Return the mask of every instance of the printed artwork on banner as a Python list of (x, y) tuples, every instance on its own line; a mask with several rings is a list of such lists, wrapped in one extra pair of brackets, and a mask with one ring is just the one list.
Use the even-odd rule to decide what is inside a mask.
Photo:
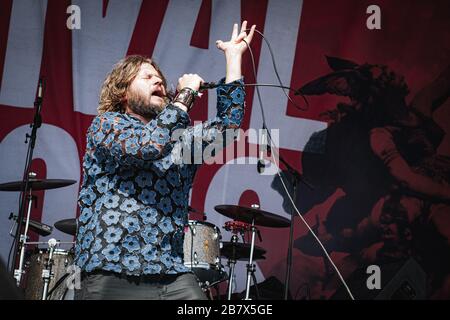
[[(224, 76), (222, 57), (215, 47), (215, 40), (226, 38), (233, 23), (248, 20), (249, 25), (256, 24), (271, 45), (281, 82), (302, 94), (289, 93), (294, 105), (280, 89), (259, 87), (268, 129), (279, 129), (279, 153), (313, 188), (297, 181), (296, 206), (322, 242), (357, 299), (394, 298), (450, 299), (450, 139), (450, 34), (441, 31), (450, 29), (448, 1), (377, 2), (378, 10), (370, 11), (371, 1), (346, 0), (324, 3), (310, 0), (262, 1), (193, 1), (189, 7), (179, 0), (138, 1), (60, 0), (25, 1), (7, 0), (0, 2), (0, 183), (21, 180), (28, 146), (24, 142), (34, 115), (34, 102), (39, 78), (44, 79), (42, 125), (38, 130), (32, 170), (42, 179), (69, 179), (77, 181), (68, 187), (36, 192), (37, 204), (32, 210), (32, 219), (52, 226), (56, 221), (79, 217), (77, 198), (81, 181), (81, 163), (85, 150), (87, 130), (97, 112), (101, 84), (113, 65), (126, 55), (139, 54), (152, 56), (166, 76), (170, 88), (175, 89), (178, 78), (185, 73), (197, 73), (208, 81), (216, 81)], [(223, 242), (231, 240), (231, 233), (223, 228), (230, 219), (213, 210), (215, 206), (225, 204), (247, 206), (258, 203), (261, 209), (289, 219), (294, 211), (278, 175), (260, 175), (256, 167), (257, 154), (238, 154), (230, 162), (202, 165), (198, 170), (190, 196), (190, 206), (198, 212), (205, 212), (209, 222), (220, 228)], [(288, 294), (293, 299), (349, 299), (334, 269), (299, 217), (294, 213), (293, 261)], [(259, 226), (262, 240), (256, 238), (256, 245), (266, 251), (265, 258), (256, 260), (256, 279), (268, 298), (283, 299), (290, 228)], [(256, 33), (251, 44), (256, 66), (255, 77), (250, 55), (246, 54), (243, 61), (245, 82), (278, 84), (268, 46)], [(0, 192), (0, 258), (6, 263), (11, 244), (9, 212), (17, 213), (19, 194), (15, 192)], [(256, 87), (246, 89), (246, 109), (242, 124), (242, 130), (262, 128), (262, 117)], [(190, 113), (191, 121), (204, 121), (215, 116), (215, 91), (208, 91), (198, 100)], [(395, 281), (413, 266), (426, 276), (423, 283), (410, 283), (414, 293), (404, 291)], [(239, 261), (236, 266), (235, 297), (241, 297), (246, 285), (246, 261)], [(75, 240), (72, 236), (55, 229), (48, 237), (30, 232), (31, 240), (44, 242), (51, 238), (69, 242)], [(376, 265), (381, 271), (381, 288), (369, 289), (367, 267)], [(281, 163), (280, 170), (291, 195), (296, 177)], [(258, 145), (258, 138), (247, 136), (246, 150)], [(192, 211), (190, 219), (201, 220), (201, 214)], [(226, 282), (219, 292), (226, 295)], [(381, 18), (377, 22), (373, 12)]]

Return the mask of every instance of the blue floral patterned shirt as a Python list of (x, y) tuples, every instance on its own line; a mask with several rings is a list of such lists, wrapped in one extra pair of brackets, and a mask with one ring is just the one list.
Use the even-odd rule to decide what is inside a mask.
[[(83, 162), (83, 180), (79, 198), (80, 211), (75, 248), (75, 263), (82, 271), (91, 272), (98, 269), (131, 275), (154, 274), (170, 274), (190, 271), (183, 263), (184, 228), (188, 219), (188, 199), (197, 165), (179, 163), (173, 155), (177, 143), (196, 140), (191, 138), (201, 134), (203, 148), (214, 141), (228, 129), (234, 130), (240, 126), (243, 117), (245, 92), (241, 86), (219, 86), (217, 90), (217, 116), (213, 119), (193, 127), (188, 127), (190, 120), (188, 113), (170, 104), (157, 116), (147, 124), (126, 113), (108, 112), (95, 117), (87, 133), (87, 147)], [(180, 139), (174, 141), (171, 137), (175, 129), (186, 129)], [(236, 80), (233, 84), (242, 84), (243, 80)]]

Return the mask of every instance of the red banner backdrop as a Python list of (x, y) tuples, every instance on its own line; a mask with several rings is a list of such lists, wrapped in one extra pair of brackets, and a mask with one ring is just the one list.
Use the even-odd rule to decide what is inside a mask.
[[(397, 91), (382, 91), (402, 77), (409, 90), (404, 99), (409, 111), (418, 110), (427, 117), (410, 132), (396, 130), (411, 138), (427, 134), (426, 122), (441, 130), (426, 161), (435, 161), (428, 167), (417, 165), (414, 172), (435, 177), (434, 182), (448, 189), (450, 144), (446, 133), (450, 131), (449, 87), (450, 25), (448, 1), (340, 1), (267, 1), (248, 0), (234, 1), (101, 1), (65, 0), (31, 1), (8, 0), (0, 2), (0, 183), (21, 179), (26, 154), (25, 135), (34, 116), (33, 102), (39, 77), (45, 78), (44, 102), (42, 111), (43, 125), (39, 130), (33, 170), (42, 178), (75, 179), (78, 183), (70, 187), (38, 193), (38, 206), (33, 209), (33, 218), (51, 224), (59, 220), (77, 216), (77, 197), (86, 130), (95, 114), (101, 82), (114, 63), (125, 55), (142, 54), (154, 57), (173, 86), (182, 73), (198, 73), (205, 79), (216, 82), (224, 73), (224, 59), (214, 45), (215, 40), (228, 38), (232, 23), (247, 20), (265, 34), (273, 49), (281, 78), (285, 84), (297, 89), (316, 79), (331, 73), (333, 78), (322, 79), (305, 90), (309, 104), (308, 110), (300, 111), (277, 89), (260, 89), (270, 128), (280, 130), (280, 154), (316, 186), (313, 191), (300, 184), (297, 205), (306, 219), (321, 236), (332, 258), (358, 297), (373, 298), (383, 293), (383, 289), (370, 290), (366, 287), (367, 265), (396, 266), (383, 281), (388, 294), (388, 284), (412, 268), (423, 271), (426, 279), (423, 286), (412, 283), (419, 297), (422, 286), (425, 298), (450, 298), (448, 263), (449, 210), (446, 196), (420, 193), (420, 179), (412, 182), (409, 189), (418, 194), (395, 198), (389, 187), (396, 185), (396, 177), (381, 154), (387, 149), (387, 142), (379, 135), (372, 135), (372, 128), (393, 127), (387, 111), (386, 121), (375, 124), (369, 118), (358, 118), (369, 106), (369, 98), (383, 98), (386, 106)], [(191, 197), (191, 207), (207, 213), (209, 221), (221, 227), (227, 219), (214, 211), (214, 206), (220, 204), (248, 205), (258, 202), (263, 209), (289, 218), (290, 206), (276, 176), (259, 176), (255, 165), (215, 164), (202, 166), (197, 174)], [(297, 215), (294, 219), (294, 247), (290, 294), (293, 299), (345, 297), (333, 270)], [(256, 244), (267, 250), (266, 259), (257, 261), (257, 279), (281, 298), (283, 289), (276, 291), (276, 284), (284, 283), (288, 245), (288, 229), (261, 227), (263, 241)], [(417, 201), (421, 201), (417, 214), (410, 214), (402, 228), (409, 231), (407, 248), (400, 256), (393, 254), (386, 258), (387, 247), (401, 243), (386, 235), (386, 225), (373, 218), (376, 213), (384, 217), (386, 203), (394, 203), (392, 216), (404, 209), (409, 214)], [(252, 47), (257, 69), (255, 80), (249, 54), (244, 59), (245, 82), (277, 83), (269, 50), (260, 37), (255, 35)], [(2, 204), (0, 242), (1, 257), (6, 260), (10, 245), (8, 213), (17, 211), (18, 194), (2, 192), (0, 196)], [(254, 87), (248, 87), (243, 129), (261, 129), (261, 115)], [(202, 97), (191, 114), (192, 120), (205, 120), (215, 112), (215, 94), (210, 92)], [(411, 157), (420, 151), (403, 151), (408, 140), (400, 140), (393, 134), (394, 147), (412, 168)], [(369, 30), (367, 8), (374, 4), (378, 6), (381, 29)], [(242, 292), (245, 286), (245, 263), (239, 263), (236, 292)], [(71, 18), (79, 18), (80, 29), (69, 29), (66, 22)], [(336, 105), (346, 103), (353, 112), (335, 113)], [(341, 77), (342, 70), (352, 75), (371, 75), (366, 79)], [(56, 231), (51, 236), (63, 240), (72, 238)], [(70, 5), (79, 6), (80, 16), (74, 17)], [(425, 247), (415, 243), (425, 235), (428, 239)], [(434, 248), (438, 260), (423, 253)], [(291, 95), (298, 105), (305, 105), (298, 96)], [(389, 290), (401, 294), (400, 285)], [(223, 229), (224, 241), (231, 236)], [(323, 114), (343, 116), (326, 118)], [(378, 183), (390, 186), (378, 189)], [(257, 143), (249, 138), (247, 144)], [(355, 94), (343, 94), (347, 90)]]

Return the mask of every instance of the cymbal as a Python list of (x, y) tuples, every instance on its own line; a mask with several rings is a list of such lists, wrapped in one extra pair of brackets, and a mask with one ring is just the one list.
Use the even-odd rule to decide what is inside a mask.
[[(250, 250), (251, 244), (247, 243), (238, 243), (226, 242), (222, 242), (223, 246), (221, 250), (221, 256), (231, 259), (233, 256), (233, 249), (235, 249), (235, 260), (248, 260), (250, 255)], [(254, 246), (253, 260), (258, 260), (265, 259), (265, 256), (266, 250), (260, 247)]]
[(66, 219), (55, 222), (54, 227), (55, 225), (55, 228), (67, 234), (72, 235), (76, 235), (77, 225), (77, 220), (74, 218), (70, 219)]
[[(29, 181), (28, 188), (34, 190), (34, 191), (39, 190), (53, 189), (67, 186), (76, 183), (76, 180), (51, 179), (40, 179), (30, 178)], [(9, 182), (0, 184), (0, 191), (22, 191), (24, 187), (24, 181), (15, 181), (13, 182)]]
[(215, 210), (219, 213), (235, 220), (251, 223), (254, 218), (255, 222), (255, 225), (278, 228), (290, 227), (290, 221), (283, 217), (258, 209), (251, 208), (234, 205), (215, 205)]

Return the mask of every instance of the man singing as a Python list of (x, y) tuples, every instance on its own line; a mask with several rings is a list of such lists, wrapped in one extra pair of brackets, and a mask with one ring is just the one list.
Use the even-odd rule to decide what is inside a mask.
[(173, 152), (177, 139), (171, 139), (176, 130), (185, 129), (183, 136), (185, 141), (196, 132), (208, 132), (208, 136), (203, 138), (202, 147), (212, 143), (228, 129), (238, 129), (243, 118), (245, 93), (242, 86), (241, 64), (242, 56), (254, 35), (255, 25), (246, 33), (247, 22), (243, 21), (240, 33), (235, 23), (230, 41), (216, 41), (217, 48), (224, 52), (226, 60), (226, 75), (217, 89), (217, 116), (197, 127), (190, 127), (189, 113), (203, 79), (195, 74), (186, 74), (179, 78), (177, 89), (178, 93), (173, 99), (168, 92), (166, 81), (158, 66), (150, 59), (142, 56), (129, 56), (118, 62), (103, 82), (98, 110), (99, 115), (94, 119), (87, 133), (87, 145), (83, 163), (83, 180), (79, 198), (80, 212), (75, 250), (75, 262), (82, 272), (81, 289), (76, 291), (76, 299), (207, 299), (193, 274), (183, 263), (184, 227), (189, 219), (187, 213), (189, 194), (197, 167), (193, 164), (174, 161)]

